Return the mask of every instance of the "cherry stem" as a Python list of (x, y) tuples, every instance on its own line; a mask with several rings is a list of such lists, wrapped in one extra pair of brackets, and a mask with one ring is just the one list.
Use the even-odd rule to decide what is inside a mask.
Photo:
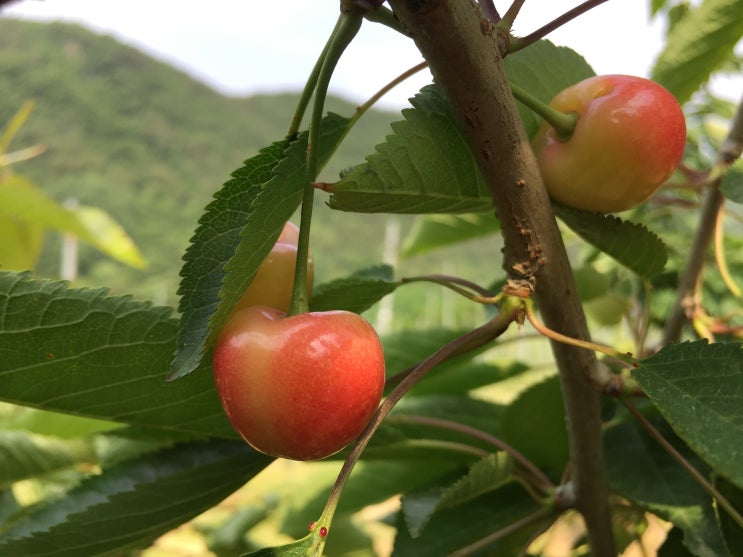
[(359, 30), (363, 19), (359, 12), (350, 11), (341, 13), (321, 57), (323, 61), (317, 77), (313, 107), (309, 128), (309, 133), (306, 157), (305, 185), (302, 203), (300, 228), (297, 247), (297, 261), (289, 315), (305, 313), (309, 310), (306, 282), (309, 251), (310, 230), (314, 200), (314, 189), (313, 184), (319, 171), (319, 149), (320, 131), (326, 97), (331, 77), (340, 58)]
[(406, 36), (409, 36), (407, 30), (390, 9), (384, 6), (380, 6), (373, 10), (366, 10), (363, 14), (364, 18), (372, 22), (382, 24)]
[[(632, 355), (620, 352), (613, 348), (588, 341), (567, 336), (551, 329), (539, 321), (533, 309), (533, 302), (530, 300), (524, 300), (524, 309), (526, 317), (535, 329), (541, 334), (553, 340), (561, 343), (586, 349), (602, 353), (619, 361), (631, 367), (635, 367), (637, 362)], [(603, 366), (594, 366), (591, 371), (592, 375), (589, 378), (592, 383), (607, 392), (609, 391), (613, 392), (617, 390), (617, 377)]]
[(516, 18), (520, 11), (525, 1), (526, 0), (514, 0), (502, 18), (500, 27), (507, 31), (510, 31), (514, 23)]
[(407, 423), (431, 426), (458, 432), (483, 441), (507, 453), (534, 477), (538, 481), (537, 486), (545, 495), (555, 488), (554, 483), (531, 461), (514, 447), (502, 440), (486, 432), (461, 423), (434, 417), (404, 414), (396, 414), (389, 417), (388, 421), (400, 423)]
[(545, 507), (540, 509), (481, 539), (471, 544), (461, 548), (449, 554), (449, 557), (466, 557), (483, 549), (497, 541), (525, 527), (538, 522), (549, 517), (553, 512), (553, 510)]
[(565, 141), (569, 139), (572, 135), (578, 122), (578, 115), (575, 113), (564, 113), (543, 102), (524, 89), (510, 81), (511, 90), (515, 98), (540, 116), (556, 130), (558, 139)]
[(622, 403), (637, 421), (656, 442), (698, 483), (708, 494), (714, 498), (719, 506), (723, 508), (736, 523), (739, 527), (743, 528), (743, 517), (709, 480), (694, 467), (649, 421), (632, 403), (624, 398), (620, 398)]
[(513, 321), (517, 318), (521, 310), (515, 303), (504, 304), (498, 315), (483, 325), (461, 336), (442, 347), (417, 365), (395, 388), (382, 402), (374, 415), (351, 449), (341, 469), (329, 496), (319, 522), (326, 526), (330, 524), (342, 491), (356, 463), (384, 418), (408, 391), (433, 368), (455, 356), (477, 348), (493, 340), (505, 332)]
[(522, 49), (538, 41), (556, 29), (569, 22), (577, 17), (607, 1), (608, 0), (587, 0), (578, 6), (568, 11), (525, 37), (512, 37), (509, 47), (509, 54)]

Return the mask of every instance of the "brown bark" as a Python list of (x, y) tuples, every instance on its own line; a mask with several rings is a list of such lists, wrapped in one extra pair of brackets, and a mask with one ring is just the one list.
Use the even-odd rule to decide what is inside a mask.
[[(505, 244), (504, 265), (510, 277), (508, 288), (527, 294), (533, 290), (545, 323), (551, 328), (573, 337), (588, 339), (589, 334), (563, 243), (527, 137), (519, 118), (502, 62), (506, 39), (472, 2), (457, 0), (390, 0), (393, 10), (406, 26), (429, 65), (436, 80), (450, 101), (466, 135), (471, 149), (492, 191), (493, 206), (500, 221)], [(593, 352), (553, 342), (553, 351), (560, 374), (565, 406), (571, 453), (572, 475), (571, 483), (575, 506), (585, 517), (593, 553), (597, 556), (615, 556), (611, 527), (602, 450), (600, 407), (600, 396), (588, 379), (597, 363)]]

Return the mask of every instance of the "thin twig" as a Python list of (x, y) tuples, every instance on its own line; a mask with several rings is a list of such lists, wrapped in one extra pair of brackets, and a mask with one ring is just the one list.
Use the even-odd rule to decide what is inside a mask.
[(453, 421), (433, 417), (405, 414), (396, 414), (388, 419), (392, 421), (405, 422), (431, 426), (456, 431), (483, 441), (507, 453), (533, 475), (539, 481), (542, 492), (548, 492), (555, 488), (554, 484), (549, 477), (524, 455), (514, 447), (502, 440), (484, 431)]
[(514, 52), (522, 49), (538, 41), (556, 29), (576, 18), (586, 12), (606, 2), (608, 0), (587, 0), (578, 6), (566, 12), (557, 18), (526, 36), (515, 38), (511, 41), (509, 52)]
[(449, 557), (466, 557), (525, 527), (540, 521), (550, 516), (554, 512), (548, 508), (542, 508), (485, 537), (467, 546), (461, 548), (449, 554)]
[(695, 313), (698, 297), (697, 293), (705, 263), (708, 249), (712, 241), (719, 213), (724, 203), (724, 197), (719, 188), (720, 178), (724, 175), (724, 171), (738, 159), (743, 151), (743, 99), (741, 99), (729, 131), (718, 156), (717, 164), (723, 170), (717, 173), (718, 178), (704, 189), (699, 222), (692, 243), (691, 249), (677, 286), (676, 299), (664, 327), (661, 345), (679, 341), (683, 326)]

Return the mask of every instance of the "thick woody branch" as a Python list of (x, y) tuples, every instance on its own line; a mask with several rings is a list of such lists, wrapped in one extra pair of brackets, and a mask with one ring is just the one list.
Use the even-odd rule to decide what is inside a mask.
[[(502, 62), (508, 41), (472, 2), (458, 0), (390, 0), (393, 10), (410, 32), (440, 86), (449, 99), (466, 135), (471, 149), (491, 189), (494, 209), (500, 221), (505, 244), (504, 264), (510, 278), (507, 287), (511, 292), (526, 295), (534, 293), (544, 320), (549, 327), (569, 336), (587, 339), (589, 335), (563, 243), (527, 137), (519, 118)], [(597, 556), (615, 556), (611, 527), (602, 451), (600, 408), (600, 396), (591, 385), (589, 378), (596, 363), (594, 353), (584, 349), (553, 343), (553, 351), (559, 369), (565, 405), (577, 508), (585, 518), (593, 553)]]

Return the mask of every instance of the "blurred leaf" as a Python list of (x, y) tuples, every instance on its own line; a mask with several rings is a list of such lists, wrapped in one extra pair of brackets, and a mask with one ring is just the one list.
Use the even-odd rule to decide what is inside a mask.
[[(4, 239), (0, 245), (0, 266), (5, 270), (29, 270), (34, 269), (42, 248), (44, 236), (44, 227), (37, 223), (12, 216), (0, 214), (0, 238)], [(5, 187), (0, 183), (0, 191)]]
[[(555, 45), (548, 40), (541, 40), (526, 48), (509, 55), (503, 60), (509, 80), (527, 90), (532, 95), (543, 102), (548, 103), (562, 90), (582, 80), (595, 75), (594, 71), (582, 56), (569, 48)], [(521, 103), (516, 102), (529, 138), (534, 136), (542, 120)]]
[(35, 103), (32, 101), (26, 101), (10, 120), (3, 130), (2, 134), (0, 134), (0, 168), (4, 165), (3, 155), (7, 154), (8, 148), (12, 140), (16, 135), (21, 127), (25, 123), (33, 109)]
[[(30, 225), (36, 230), (40, 227), (52, 229), (77, 236), (80, 240), (89, 243), (108, 255), (120, 261), (138, 268), (145, 266), (145, 262), (133, 242), (119, 224), (103, 210), (90, 207), (82, 209), (77, 212), (66, 208), (56, 202), (26, 178), (14, 174), (4, 177), (0, 185), (0, 219), (11, 218)], [(33, 250), (33, 243), (23, 242)]]
[(29, 273), (0, 272), (0, 400), (83, 416), (205, 435), (236, 437), (222, 409), (208, 369), (187, 380), (167, 384), (165, 376), (175, 345), (177, 322), (170, 317), (171, 309), (133, 301), (127, 297), (107, 297), (104, 290), (68, 289), (66, 283), (32, 280)]
[[(414, 539), (406, 527), (400, 515), (398, 518), (393, 557), (443, 557), (465, 546), (480, 540), (488, 534), (499, 530), (537, 511), (539, 507), (519, 485), (510, 484), (476, 499), (456, 507), (443, 509), (433, 515), (420, 535)], [(493, 546), (487, 548), (491, 555), (500, 555)], [(531, 525), (526, 528), (531, 535), (539, 526)]]
[(548, 470), (558, 477), (569, 460), (569, 450), (562, 396), (558, 377), (554, 376), (542, 382), (535, 384), (524, 391), (506, 408), (502, 420), (502, 438), (523, 454), (539, 467)]
[[(281, 141), (263, 149), (232, 174), (232, 179), (225, 183), (205, 210), (184, 257), (179, 293), (181, 297), (179, 309), (182, 316), (176, 351), (169, 376), (170, 380), (186, 376), (197, 368), (263, 261), (273, 247), (285, 224), (300, 204), (305, 183), (305, 158), (308, 134), (304, 132), (293, 142)], [(321, 134), (321, 165), (346, 129), (347, 119), (331, 114), (323, 119)]]
[(656, 354), (640, 362), (640, 366), (633, 371), (633, 376), (674, 430), (700, 457), (710, 464), (716, 473), (726, 478), (739, 487), (743, 487), (743, 468), (740, 463), (743, 452), (743, 352), (739, 343), (724, 343), (708, 344), (706, 340), (672, 345), (666, 345)]
[[(494, 436), (501, 436), (501, 425), (504, 407), (463, 394), (442, 394), (404, 398), (394, 409), (374, 436), (365, 452), (365, 458), (393, 458), (398, 455), (408, 458), (415, 457), (417, 453), (420, 458), (431, 458), (449, 453), (449, 459), (464, 463), (472, 463), (472, 455), (468, 453), (455, 454), (450, 448), (443, 451), (427, 441), (443, 441), (473, 446), (489, 452), (497, 450), (492, 444), (463, 432), (428, 424), (411, 422), (410, 418), (421, 417), (436, 418), (468, 426)], [(422, 440), (427, 442), (420, 444), (416, 442)]]
[(499, 488), (512, 479), (511, 472), (511, 461), (505, 453), (493, 453), (476, 462), (469, 468), (468, 472), (448, 487), (442, 486), (419, 493), (406, 495), (402, 500), (402, 509), (410, 535), (414, 538), (418, 537), (433, 514), (439, 510), (459, 506), (484, 494)]
[(688, 101), (696, 90), (709, 79), (710, 75), (726, 61), (743, 34), (743, 0), (703, 0), (699, 5), (688, 12), (671, 29), (664, 49), (660, 54), (651, 72), (651, 78), (670, 90), (682, 104)]
[(20, 431), (0, 431), (0, 491), (17, 481), (41, 475), (83, 463), (93, 464), (97, 462), (95, 451), (90, 441), (81, 439), (67, 441), (51, 437), (46, 437)]
[(38, 507), (0, 535), (0, 553), (6, 557), (74, 557), (112, 552), (149, 543), (164, 533), (196, 516), (225, 498), (266, 466), (272, 459), (254, 451), (242, 442), (212, 441), (186, 444), (122, 463), (84, 481), (67, 493), (65, 497)]
[(387, 265), (379, 265), (358, 271), (350, 276), (334, 280), (328, 283), (322, 284), (315, 288), (310, 303), (310, 311), (344, 310), (359, 313), (366, 311), (385, 296), (393, 292), (402, 283), (394, 278), (394, 269)]
[(500, 228), (499, 222), (492, 213), (473, 213), (458, 215), (425, 215), (417, 217), (411, 230), (402, 244), (401, 257), (408, 257), (446, 246), (497, 232)]
[(79, 207), (72, 210), (83, 226), (88, 232), (93, 244), (104, 253), (115, 259), (138, 269), (143, 269), (147, 267), (147, 262), (142, 255), (132, 240), (120, 224), (112, 218), (110, 214), (99, 208), (98, 207)]
[(573, 269), (573, 273), (579, 296), (584, 303), (607, 294), (610, 284), (610, 280), (608, 275), (598, 271), (593, 265), (588, 264)]
[(575, 210), (563, 206), (553, 205), (556, 215), (570, 228), (583, 239), (642, 277), (649, 278), (663, 270), (668, 257), (667, 248), (661, 239), (642, 225), (622, 220), (616, 216)]
[(743, 203), (743, 168), (739, 165), (734, 165), (724, 174), (720, 187), (722, 192), (726, 198), (736, 203)]
[(730, 556), (717, 521), (711, 499), (687, 472), (633, 422), (629, 422), (608, 429), (604, 435), (608, 481), (612, 489), (624, 497), (679, 527), (684, 533), (684, 543), (694, 555), (722, 557)]
[(44, 436), (55, 437), (61, 439), (71, 439), (123, 427), (119, 424), (114, 422), (93, 419), (47, 411), (5, 403), (0, 403), (0, 429), (11, 430), (23, 430)]

